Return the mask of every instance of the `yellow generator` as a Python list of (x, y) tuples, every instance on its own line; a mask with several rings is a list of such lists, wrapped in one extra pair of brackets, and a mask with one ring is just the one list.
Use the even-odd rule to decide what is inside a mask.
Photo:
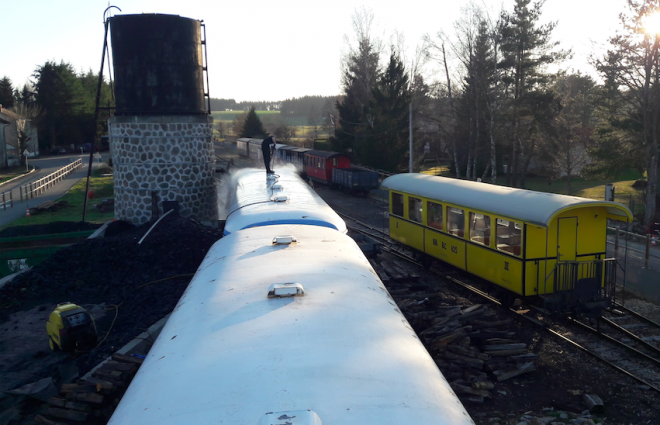
[(53, 351), (72, 351), (77, 348), (80, 349), (89, 349), (96, 343), (97, 337), (96, 333), (93, 328), (92, 317), (84, 308), (69, 302), (59, 304), (55, 310), (50, 314), (47, 324), (47, 331), (50, 346)]

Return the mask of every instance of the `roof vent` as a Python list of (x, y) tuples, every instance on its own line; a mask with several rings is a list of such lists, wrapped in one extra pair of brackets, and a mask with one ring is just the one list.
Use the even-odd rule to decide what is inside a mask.
[(286, 195), (273, 195), (275, 196), (271, 197), (271, 200), (277, 202), (284, 202), (288, 200), (288, 196)]
[(308, 410), (298, 410), (300, 411), (270, 412), (269, 412), (262, 416), (257, 424), (258, 425), (280, 425), (284, 424), (289, 425), (322, 425), (322, 422), (320, 418), (314, 411)]
[(298, 283), (282, 283), (278, 284), (274, 284), (270, 285), (268, 292), (268, 298), (281, 297), (290, 297), (298, 295), (304, 295), (304, 289), (302, 285)]
[(277, 245), (287, 245), (292, 243), (296, 243), (297, 241), (296, 237), (289, 235), (287, 236), (277, 236), (273, 239), (272, 244)]

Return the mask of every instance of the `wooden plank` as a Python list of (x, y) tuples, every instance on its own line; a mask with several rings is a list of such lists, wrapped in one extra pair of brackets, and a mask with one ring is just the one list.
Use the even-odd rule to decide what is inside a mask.
[(518, 349), (516, 350), (503, 350), (491, 351), (487, 351), (483, 352), (491, 356), (502, 357), (514, 356), (515, 355), (525, 354), (526, 350), (527, 349)]
[(403, 280), (404, 278), (401, 274), (394, 270), (387, 262), (383, 261), (382, 260), (381, 265), (381, 266), (386, 272), (393, 280)]
[(65, 406), (63, 406), (67, 409), (78, 410), (78, 411), (87, 412), (91, 411), (91, 406), (85, 403), (76, 401), (67, 401)]
[(512, 344), (508, 344), (488, 345), (484, 346), (484, 350), (487, 351), (515, 350), (527, 348), (527, 344), (523, 343), (514, 343)]
[(60, 387), (60, 392), (66, 393), (73, 392), (97, 392), (97, 385), (93, 383), (77, 384), (79, 383), (74, 383), (70, 384), (62, 384), (61, 389)]
[(113, 353), (112, 355), (112, 359), (119, 362), (132, 363), (134, 363), (140, 365), (144, 362), (144, 359), (139, 358), (128, 355), (117, 353)]
[(449, 360), (480, 370), (483, 368), (484, 361), (476, 358), (470, 357), (465, 356), (448, 351), (443, 354), (443, 357)]
[(120, 381), (124, 378), (126, 374), (124, 372), (99, 368), (93, 374), (93, 376), (102, 379), (108, 379), (113, 380)]
[(497, 377), (498, 381), (503, 381), (510, 378), (529, 372), (536, 370), (533, 362), (528, 362), (513, 368), (509, 368), (498, 370), (492, 373)]
[(81, 401), (86, 402), (92, 403), (99, 404), (103, 403), (104, 399), (103, 395), (96, 393), (77, 393), (71, 392), (73, 393), (67, 393), (66, 396), (67, 400)]
[(124, 363), (113, 361), (108, 361), (102, 365), (100, 369), (105, 370), (120, 371), (129, 374), (136, 372), (138, 368), (138, 365), (133, 363)]
[(49, 407), (46, 412), (47, 415), (53, 416), (59, 418), (76, 421), (77, 422), (86, 422), (88, 414), (84, 412), (53, 407)]
[(416, 279), (420, 277), (420, 275), (410, 270), (408, 266), (402, 262), (398, 260), (393, 260), (392, 262), (397, 266), (402, 269), (406, 271), (409, 277), (413, 279)]
[(47, 403), (53, 406), (60, 407), (64, 407), (67, 401), (65, 398), (57, 397), (58, 396), (54, 396), (47, 399)]
[(471, 322), (473, 326), (473, 329), (496, 328), (503, 326), (508, 325), (512, 322), (509, 318), (504, 320), (498, 321), (482, 321), (476, 320), (472, 322)]
[(458, 394), (462, 394), (473, 395), (481, 397), (490, 398), (493, 396), (489, 391), (481, 389), (475, 389), (467, 386), (461, 385), (454, 383), (450, 383), (450, 385), (454, 391)]
[(49, 419), (42, 415), (37, 415), (34, 419), (34, 421), (40, 424), (47, 425), (67, 425), (67, 424)]
[(479, 389), (488, 390), (494, 389), (495, 384), (489, 381), (478, 381), (480, 382), (475, 382), (471, 384), (471, 387), (475, 389)]
[(389, 282), (390, 278), (383, 269), (383, 268), (376, 263), (373, 259), (369, 259), (369, 262), (374, 270), (375, 270), (382, 282)]

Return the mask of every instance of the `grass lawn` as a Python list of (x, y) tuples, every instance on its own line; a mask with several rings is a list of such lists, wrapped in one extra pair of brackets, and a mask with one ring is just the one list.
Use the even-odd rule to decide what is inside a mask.
[(0, 183), (10, 180), (18, 176), (29, 173), (26, 171), (24, 166), (14, 166), (16, 167), (11, 167), (3, 169), (0, 173)]
[[(67, 221), (78, 222), (82, 221), (82, 211), (84, 200), (83, 195), (85, 191), (86, 177), (72, 187), (72, 189), (58, 200), (68, 201), (68, 206), (62, 208), (58, 211), (41, 213), (30, 217), (23, 217), (4, 227), (12, 227), (16, 226), (45, 224), (56, 221)], [(86, 221), (92, 223), (103, 223), (114, 218), (114, 212), (102, 213), (93, 205), (101, 203), (103, 199), (111, 198), (114, 196), (113, 191), (113, 177), (100, 177), (95, 169), (90, 180), (90, 189), (95, 194), (93, 199), (88, 199), (87, 208)], [(37, 206), (42, 202), (37, 198), (31, 201), (32, 206)]]

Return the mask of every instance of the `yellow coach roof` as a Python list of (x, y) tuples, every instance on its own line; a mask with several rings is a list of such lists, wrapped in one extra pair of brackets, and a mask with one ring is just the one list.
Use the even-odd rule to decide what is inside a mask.
[(621, 204), (609, 201), (601, 201), (578, 197), (540, 192), (494, 185), (486, 183), (432, 176), (423, 174), (406, 173), (392, 176), (384, 180), (381, 186), (384, 189), (414, 194), (426, 198), (463, 206), (512, 218), (517, 218), (523, 221), (541, 226), (548, 227), (555, 216), (567, 210), (585, 207), (603, 207), (607, 209), (609, 218), (625, 221), (632, 220), (632, 214), (628, 208)]

